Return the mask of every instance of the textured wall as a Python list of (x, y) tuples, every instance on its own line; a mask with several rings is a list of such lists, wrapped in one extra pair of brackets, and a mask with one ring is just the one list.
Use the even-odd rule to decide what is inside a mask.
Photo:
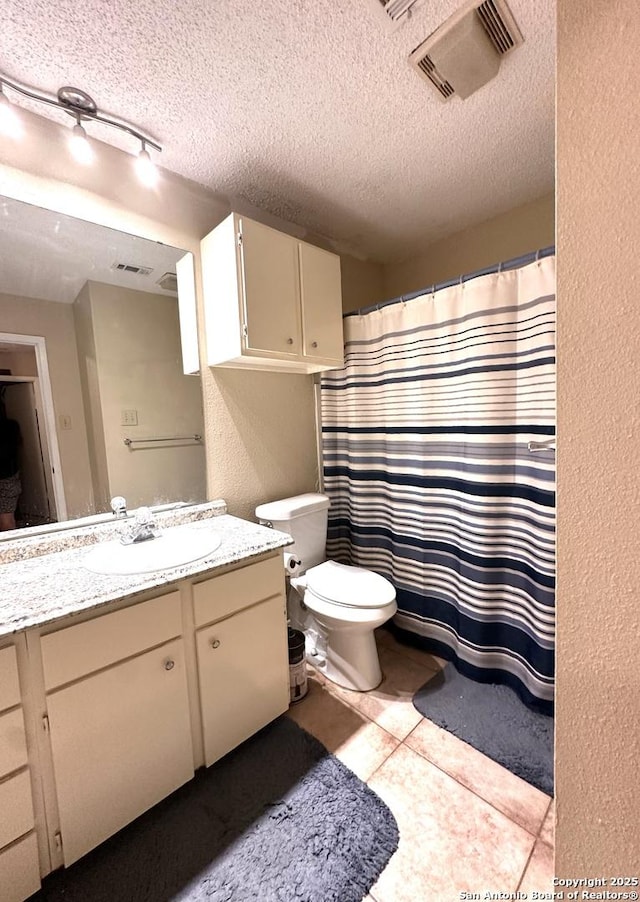
[(452, 278), (553, 244), (555, 239), (554, 232), (554, 194), (550, 193), (535, 201), (523, 205), (450, 236), (426, 247), (424, 253), (402, 263), (384, 266), (384, 296), (388, 299), (427, 287), (432, 284)]
[(341, 256), (342, 301), (343, 311), (345, 313), (383, 301), (385, 297), (383, 275), (384, 268), (382, 264), (366, 261), (358, 260), (352, 257)]
[(640, 858), (637, 824), (640, 807), (640, 632), (639, 623), (640, 551), (638, 542), (640, 415), (637, 401), (640, 382), (640, 319), (637, 251), (639, 182), (637, 161), (640, 134), (637, 105), (640, 32), (637, 0), (603, 4), (597, 0), (559, 0), (558, 69), (558, 198), (559, 428), (558, 563), (557, 798), (556, 871), (561, 876), (637, 875)]

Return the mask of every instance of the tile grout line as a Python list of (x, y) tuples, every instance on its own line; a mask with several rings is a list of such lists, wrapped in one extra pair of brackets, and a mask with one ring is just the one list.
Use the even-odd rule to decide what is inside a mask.
[[(393, 739), (398, 740), (398, 745), (384, 758), (367, 779), (366, 784), (374, 777), (380, 769), (401, 746), (414, 753), (437, 769), (446, 776), (471, 793), (515, 826), (527, 833), (534, 841), (530, 854), (520, 879), (521, 882), (536, 845), (538, 841), (545, 842), (540, 837), (541, 832), (553, 800), (553, 796), (549, 801), (536, 833), (534, 834), (472, 788), (452, 775), (443, 767), (439, 765), (424, 754), (406, 743), (407, 739), (412, 735), (422, 722), (429, 719), (421, 715), (421, 719), (406, 735), (403, 739), (399, 739), (379, 724), (371, 717), (350, 703), (347, 699), (332, 693), (330, 689), (326, 688), (327, 692), (337, 700), (345, 703), (360, 716), (374, 724)], [(417, 664), (412, 657), (387, 646), (388, 652)], [(479, 754), (483, 754), (468, 743), (466, 744)], [(428, 665), (419, 664), (427, 670), (432, 670)], [(435, 675), (441, 668), (437, 668), (433, 673)]]
[[(452, 780), (475, 796), (520, 829), (524, 830), (528, 835), (534, 839), (534, 848), (536, 843), (540, 838), (540, 834), (553, 799), (551, 799), (546, 809), (537, 832), (535, 834), (519, 823), (491, 802), (486, 799), (475, 790), (451, 774), (443, 767), (418, 750), (406, 745), (407, 750), (415, 753)], [(420, 725), (422, 720), (412, 729), (405, 739), (409, 738), (412, 734)], [(405, 740), (401, 740), (400, 745), (405, 745)], [(473, 746), (468, 746), (480, 754)], [(422, 717), (423, 722), (429, 718)], [(508, 771), (507, 767), (503, 769)]]
[(519, 880), (516, 888), (516, 892), (520, 889), (530, 863), (533, 857), (534, 851), (536, 847), (538, 840), (534, 838), (534, 842), (531, 849), (526, 861)]
[[(549, 843), (541, 838), (541, 833), (554, 800), (553, 795), (550, 799), (539, 827), (535, 835), (507, 815), (490, 802), (489, 802), (460, 780), (458, 780), (437, 764), (425, 755), (418, 751), (418, 753), (422, 757), (434, 766), (453, 779), (462, 786), (470, 791), (479, 798), (484, 801), (497, 811), (506, 817), (517, 826), (522, 828), (530, 835), (534, 836), (535, 841), (534, 846), (539, 841), (550, 847), (555, 853), (555, 843)], [(403, 657), (416, 663), (415, 659), (405, 653), (403, 648), (398, 648), (398, 649), (387, 646), (387, 649), (392, 652), (399, 654)], [(405, 740), (408, 739), (417, 728), (422, 721), (420, 721), (407, 735), (401, 742), (401, 744), (405, 744)], [(426, 667), (431, 670), (430, 665), (423, 664), (422, 666)], [(417, 751), (409, 746), (407, 744), (407, 748), (413, 751)], [(441, 668), (437, 668), (433, 673), (437, 673)], [(423, 721), (429, 719), (422, 716)], [(531, 854), (533, 854), (533, 848)]]
[(382, 727), (381, 727), (373, 721), (372, 722), (388, 736), (389, 736), (398, 743), (385, 757), (376, 767), (365, 782), (368, 786), (369, 782), (380, 769), (398, 749), (403, 743), (403, 741), (398, 739)]

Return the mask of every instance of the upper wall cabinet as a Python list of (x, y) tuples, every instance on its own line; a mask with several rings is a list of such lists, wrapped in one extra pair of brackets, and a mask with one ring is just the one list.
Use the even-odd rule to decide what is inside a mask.
[(209, 365), (310, 373), (341, 367), (343, 363), (342, 309), (340, 263), (338, 256), (239, 215), (232, 214), (202, 240), (202, 266), (208, 361)]

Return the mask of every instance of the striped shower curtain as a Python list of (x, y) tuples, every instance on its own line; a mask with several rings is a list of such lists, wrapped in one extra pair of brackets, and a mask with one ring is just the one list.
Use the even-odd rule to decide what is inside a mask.
[(322, 376), (321, 394), (324, 488), (331, 501), (327, 553), (330, 558), (373, 569), (389, 578), (396, 587), (398, 604), (395, 626), (410, 633), (409, 640), (455, 662), (460, 671), (475, 679), (511, 685), (526, 703), (548, 712), (552, 711), (554, 670), (555, 474), (553, 450), (529, 451), (528, 444), (555, 435), (555, 257), (548, 256), (516, 269), (496, 272), (345, 319), (345, 367)]

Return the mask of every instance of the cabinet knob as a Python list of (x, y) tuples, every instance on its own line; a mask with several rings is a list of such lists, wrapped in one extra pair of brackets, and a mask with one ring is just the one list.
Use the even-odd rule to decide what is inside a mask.
[(164, 666), (165, 670), (169, 671), (173, 669), (175, 665), (175, 661), (171, 659), (166, 659), (164, 663)]
[(292, 345), (293, 343), (293, 338), (289, 337), (286, 342), (288, 345)]
[(315, 349), (316, 348), (318, 347), (318, 343), (315, 341), (314, 340), (311, 344), (311, 347)]
[(216, 638), (211, 641), (211, 646), (213, 649), (217, 649), (219, 647), (221, 643), (219, 639)]

